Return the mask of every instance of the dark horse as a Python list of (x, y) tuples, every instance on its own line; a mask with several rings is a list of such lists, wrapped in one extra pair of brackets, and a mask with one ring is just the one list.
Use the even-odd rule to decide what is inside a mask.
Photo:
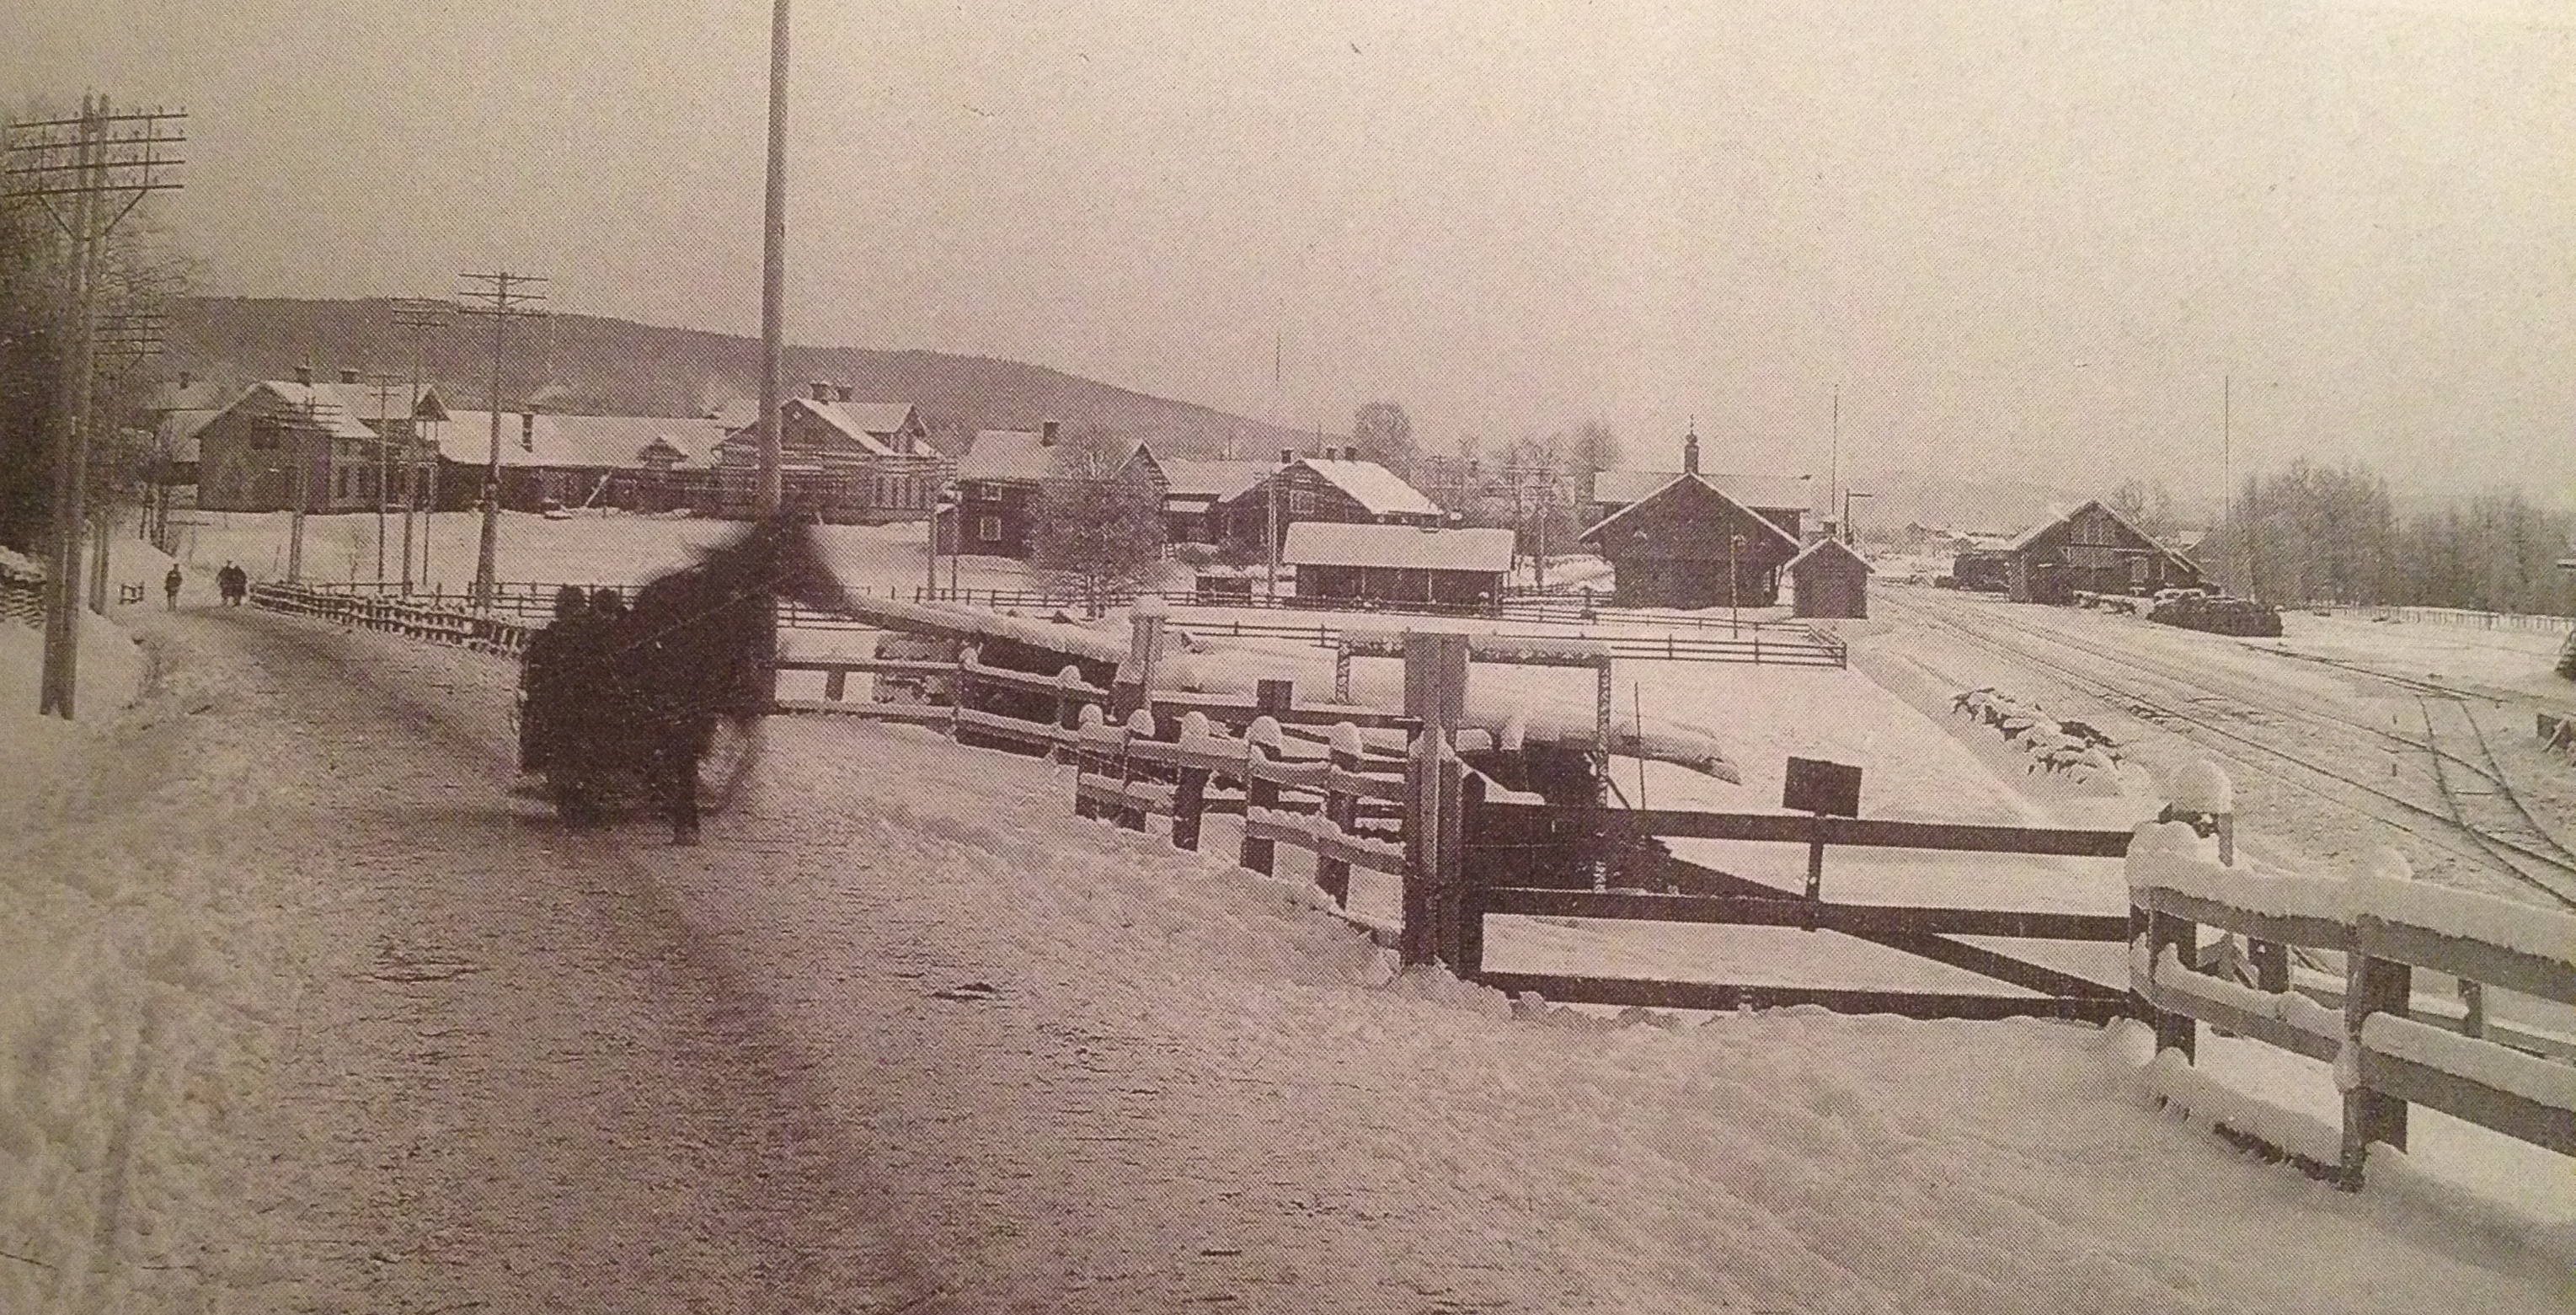
[(576, 641), (556, 754), (565, 782), (555, 793), (570, 821), (589, 811), (582, 784), (590, 769), (641, 769), (649, 787), (668, 812), (677, 844), (694, 844), (699, 834), (698, 764), (707, 756), (722, 722), (747, 731), (773, 706), (777, 602), (784, 599), (827, 610), (841, 606), (844, 596), (808, 525), (768, 519), (701, 553), (697, 564), (647, 583), (620, 616), (586, 623)]

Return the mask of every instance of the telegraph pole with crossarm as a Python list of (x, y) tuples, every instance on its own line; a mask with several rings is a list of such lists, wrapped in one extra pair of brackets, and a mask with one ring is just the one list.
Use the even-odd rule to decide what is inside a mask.
[(545, 277), (500, 271), (491, 273), (470, 273), (459, 276), (468, 285), (459, 293), (459, 314), (490, 318), (493, 326), (490, 390), (490, 442), (484, 488), (476, 573), (471, 598), (473, 608), (490, 611), (495, 594), (498, 514), (501, 491), (501, 396), (507, 325), (514, 319), (542, 319)]
[(98, 315), (97, 294), (108, 237), (148, 194), (182, 186), (169, 172), (184, 161), (165, 150), (185, 141), (182, 111), (114, 112), (105, 95), (87, 94), (77, 117), (10, 124), (6, 147), (7, 197), (39, 203), (71, 242), (71, 267), (78, 328), (73, 340), (73, 363), (64, 380), (55, 451), (52, 552), (47, 585), (47, 616), (39, 715), (75, 716), (80, 555)]
[[(410, 595), (414, 578), (412, 570), (414, 522), (420, 503), (424, 454), (419, 415), (427, 334), (446, 325), (447, 304), (435, 300), (405, 298), (394, 303), (393, 327), (412, 332), (412, 346), (409, 417), (406, 426), (404, 498), (405, 502), (402, 594)], [(425, 581), (429, 572), (427, 532), (424, 528), (421, 545), (420, 574)]]

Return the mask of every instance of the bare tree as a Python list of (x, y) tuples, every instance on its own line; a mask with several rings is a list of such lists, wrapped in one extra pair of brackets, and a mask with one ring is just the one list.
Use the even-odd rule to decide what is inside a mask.
[(1056, 448), (1036, 506), (1033, 565), (1049, 587), (1079, 592), (1091, 617), (1101, 616), (1115, 595), (1150, 584), (1162, 575), (1165, 537), (1160, 492), (1144, 463), (1135, 459), (1137, 449), (1096, 429), (1068, 435)]
[(1352, 435), (1356, 447), (1364, 458), (1385, 465), (1398, 472), (1409, 471), (1418, 456), (1411, 421), (1402, 406), (1396, 402), (1382, 400), (1360, 405), (1354, 417)]

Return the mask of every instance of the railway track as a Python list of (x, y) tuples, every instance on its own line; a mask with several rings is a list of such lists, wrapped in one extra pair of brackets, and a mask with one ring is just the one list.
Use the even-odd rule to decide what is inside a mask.
[[(2553, 895), (2569, 907), (2576, 907), (2576, 886), (2568, 880), (2576, 874), (2576, 853), (2563, 844), (2536, 816), (2512, 786), (2510, 779), (2469, 706), (2457, 699), (2416, 696), (2424, 722), (2427, 747), (2439, 746), (2443, 737), (2437, 725), (2436, 707), (2448, 707), (2467, 728), (2466, 740), (2493, 769), (2481, 775), (2491, 788), (2482, 790), (2455, 785), (2443, 762), (2450, 756), (2436, 748), (2433, 757), (2436, 780), (2444, 798), (2462, 828), (2480, 840), (2498, 862), (2521, 871), (2526, 881)], [(2461, 738), (2455, 729), (2450, 737), (2456, 742)]]
[[(2393, 826), (2481, 869), (2498, 874), (2564, 908), (2576, 909), (2576, 858), (2524, 808), (2479, 731), (2469, 740), (2481, 749), (2478, 759), (2444, 747), (2429, 719), (2424, 741), (2357, 720), (2236, 700), (2248, 708), (2405, 746), (2429, 756), (2438, 808), (2239, 728), (2261, 724), (2260, 717), (2219, 716), (2188, 706), (2199, 699), (2198, 686), (2186, 677), (2157, 671), (2129, 654), (2029, 629), (2013, 633), (2063, 647), (2192, 691), (2177, 699), (2140, 690), (2136, 681), (2123, 682), (1939, 613), (1932, 607), (1908, 600), (1897, 605), (1914, 620), (2014, 661), (2039, 669), (2068, 688), (2126, 710), (2138, 718), (2233, 757), (2280, 782), (2376, 822)], [(2489, 789), (2464, 793), (2448, 784), (2455, 768), (2486, 783)], [(2512, 824), (2485, 815), (2485, 807), (2463, 801), (2490, 798), (2513, 812)]]

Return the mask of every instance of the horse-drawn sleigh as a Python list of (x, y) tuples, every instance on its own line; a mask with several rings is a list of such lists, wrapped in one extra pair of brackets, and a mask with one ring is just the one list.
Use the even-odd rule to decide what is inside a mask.
[(566, 822), (579, 824), (617, 816), (639, 802), (658, 805), (672, 822), (675, 844), (696, 843), (701, 812), (728, 804), (757, 763), (762, 720), (772, 707), (777, 601), (784, 598), (825, 610), (840, 605), (842, 593), (807, 526), (770, 520), (702, 553), (696, 565), (649, 582), (626, 607), (607, 589), (590, 598), (569, 587), (558, 597), (556, 620), (531, 639), (523, 662), (518, 704), (520, 765)]

